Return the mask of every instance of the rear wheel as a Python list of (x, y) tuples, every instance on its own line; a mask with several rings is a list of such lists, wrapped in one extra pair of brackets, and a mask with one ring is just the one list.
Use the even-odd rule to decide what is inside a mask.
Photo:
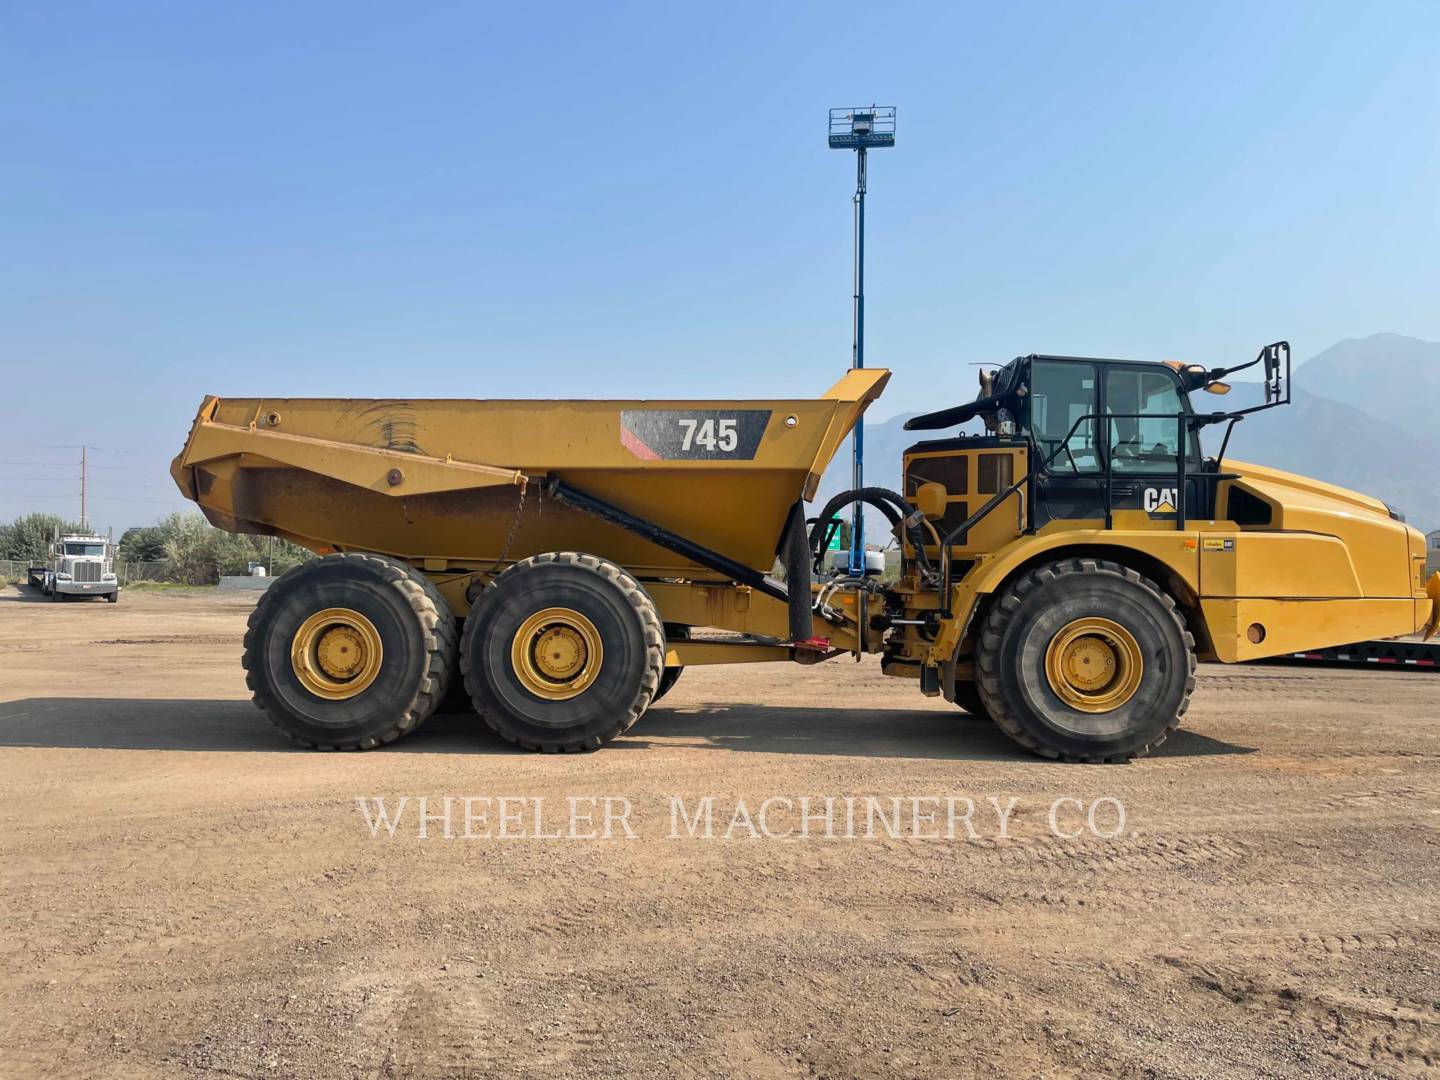
[(1194, 643), (1173, 602), (1153, 581), (1120, 564), (1094, 559), (1072, 559), (1041, 566), (1021, 576), (997, 597), (982, 625), (976, 667), (980, 697), (996, 724), (1017, 742), (1043, 756), (1088, 762), (1119, 761), (1144, 754), (1161, 743), (1180, 722), (1194, 687)]
[(581, 553), (561, 552), (535, 556), (510, 566), (483, 590), (467, 618), (460, 651), (461, 670), (477, 710), (499, 735), (527, 749), (550, 752), (594, 750), (631, 727), (654, 699), (664, 672), (665, 634), (654, 602), (631, 575), (611, 562)]
[(301, 744), (318, 749), (369, 749), (401, 738), (427, 718), (444, 695), (455, 654), (455, 626), (444, 600), (423, 575), (397, 560), (370, 554), (335, 554), (300, 565), (280, 577), (262, 595), (248, 622), (243, 662), (254, 701), (282, 731)]
[[(683, 665), (673, 667), (665, 666), (657, 690), (651, 702), (652, 705), (660, 700), (675, 684), (685, 669)], [(665, 624), (665, 632), (667, 641), (686, 640), (690, 639), (690, 627), (680, 624)]]

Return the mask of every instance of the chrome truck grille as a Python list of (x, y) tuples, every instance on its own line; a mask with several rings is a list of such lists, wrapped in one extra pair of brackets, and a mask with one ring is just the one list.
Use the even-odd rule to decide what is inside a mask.
[(86, 583), (98, 583), (101, 579), (103, 568), (103, 564), (99, 562), (76, 562), (73, 568), (72, 581)]

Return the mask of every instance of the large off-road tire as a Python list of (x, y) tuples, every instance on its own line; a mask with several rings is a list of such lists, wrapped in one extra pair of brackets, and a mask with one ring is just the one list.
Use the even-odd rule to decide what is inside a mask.
[[(663, 697), (675, 684), (685, 669), (683, 665), (674, 667), (665, 667), (655, 694), (651, 702), (652, 705)], [(690, 636), (690, 627), (680, 624), (665, 624), (665, 631), (667, 642), (671, 640), (688, 640)]]
[(962, 709), (967, 720), (982, 721), (990, 721), (991, 717), (980, 696), (977, 682), (957, 681), (955, 685), (955, 692), (954, 703)]
[(299, 565), (282, 575), (264, 592), (251, 615), (244, 641), (244, 665), (254, 701), (280, 730), (304, 746), (328, 750), (364, 750), (392, 742), (424, 722), (444, 695), (455, 657), (456, 625), (443, 598), (424, 575), (399, 561), (375, 554), (334, 554)]
[[(456, 665), (451, 672), (444, 697), (436, 706), (435, 715), (473, 714), (475, 708), (458, 669), (458, 655)], [(455, 619), (453, 631), (457, 645), (462, 635), (464, 619)]]
[(506, 739), (527, 749), (549, 752), (594, 750), (631, 727), (651, 704), (664, 671), (665, 634), (654, 602), (632, 575), (611, 562), (583, 553), (559, 552), (538, 555), (516, 563), (491, 581), (478, 597), (466, 622), (460, 650), (460, 667), (475, 706), (490, 727)]
[(1160, 744), (1179, 725), (1195, 685), (1194, 641), (1172, 600), (1155, 583), (1134, 570), (1112, 562), (1085, 557), (1038, 566), (1007, 586), (995, 599), (983, 620), (975, 666), (981, 698), (995, 723), (1021, 745), (1046, 757), (1089, 762), (1116, 762), (1142, 755)]

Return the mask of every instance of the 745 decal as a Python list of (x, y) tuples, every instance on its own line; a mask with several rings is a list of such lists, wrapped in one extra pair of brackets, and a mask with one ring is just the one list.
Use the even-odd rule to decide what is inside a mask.
[(644, 460), (753, 460), (773, 411), (766, 409), (696, 409), (692, 410), (634, 409), (621, 411), (621, 443), (636, 456)]

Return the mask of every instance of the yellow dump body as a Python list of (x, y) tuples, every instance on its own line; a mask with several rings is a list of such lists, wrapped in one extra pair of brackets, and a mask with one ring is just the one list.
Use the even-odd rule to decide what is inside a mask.
[(608, 558), (640, 574), (710, 578), (716, 574), (665, 548), (546, 496), (543, 484), (555, 478), (762, 573), (773, 567), (778, 539), (795, 500), (812, 497), (821, 474), (864, 409), (880, 394), (890, 374), (885, 369), (851, 371), (819, 399), (703, 401), (406, 400), (206, 398), (171, 472), (184, 495), (197, 502), (211, 522), (230, 531), (282, 535), (315, 550), (362, 550), (463, 567), (557, 550), (579, 550)]

